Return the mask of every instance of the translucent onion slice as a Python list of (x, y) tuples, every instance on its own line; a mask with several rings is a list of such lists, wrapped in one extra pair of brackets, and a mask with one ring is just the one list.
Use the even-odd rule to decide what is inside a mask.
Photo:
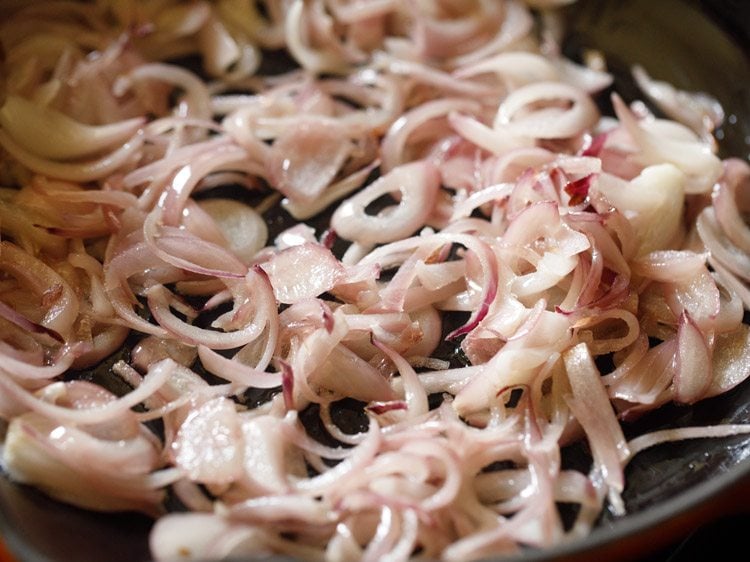
[(145, 118), (138, 117), (110, 124), (95, 126), (81, 123), (54, 109), (43, 106), (16, 95), (9, 95), (0, 111), (0, 125), (18, 145), (38, 157), (53, 160), (72, 160), (86, 158), (122, 145), (128, 141), (145, 124)]
[(200, 205), (214, 220), (229, 244), (229, 248), (236, 254), (239, 259), (248, 264), (252, 261), (258, 251), (267, 244), (268, 228), (262, 216), (250, 206), (235, 200), (215, 198), (201, 201)]

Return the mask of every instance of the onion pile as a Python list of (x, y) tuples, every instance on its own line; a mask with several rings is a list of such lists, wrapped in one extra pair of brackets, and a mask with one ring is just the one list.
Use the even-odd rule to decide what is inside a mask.
[[(4, 420), (2, 466), (9, 477), (71, 504), (102, 511), (137, 510), (157, 518), (149, 540), (154, 560), (207, 559), (279, 553), (310, 560), (469, 560), (586, 537), (605, 507), (624, 515), (625, 466), (637, 452), (663, 441), (750, 433), (746, 424), (686, 428), (627, 439), (621, 424), (670, 402), (689, 404), (726, 392), (750, 376), (750, 330), (742, 317), (750, 306), (750, 165), (742, 159), (719, 159), (712, 133), (724, 114), (707, 94), (679, 91), (634, 68), (644, 95), (675, 121), (659, 117), (637, 100), (629, 104), (611, 91), (611, 74), (564, 59), (550, 24), (564, 1), (229, 0), (96, 2), (6, 2), (0, 31), (5, 56), (0, 114), (0, 417)], [(584, 439), (592, 455), (587, 470), (563, 468), (561, 450)], [(107, 368), (112, 389), (78, 376), (88, 368)], [(610, 95), (615, 115), (602, 116), (595, 102)], [(267, 222), (272, 209), (287, 219), (280, 230)], [(341, 423), (342, 403), (356, 423)], [(327, 435), (311, 434), (310, 419)], [(560, 504), (576, 507), (563, 519)]]

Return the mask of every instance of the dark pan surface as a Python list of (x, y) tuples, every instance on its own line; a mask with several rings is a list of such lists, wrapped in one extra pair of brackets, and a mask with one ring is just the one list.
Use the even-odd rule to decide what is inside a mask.
[[(684, 89), (708, 91), (723, 104), (728, 119), (718, 134), (722, 155), (747, 158), (750, 153), (750, 3), (745, 0), (628, 0), (584, 0), (566, 9), (568, 32), (564, 51), (574, 58), (588, 48), (600, 48), (617, 77), (615, 89), (629, 100), (640, 96), (628, 74), (630, 66), (639, 62), (651, 75)], [(636, 457), (627, 468), (627, 487), (623, 495), (630, 515), (618, 518), (605, 511), (596, 530), (587, 539), (542, 552), (529, 551), (518, 557), (502, 559), (521, 562), (577, 560), (634, 560), (684, 537), (700, 524), (724, 515), (750, 499), (750, 435), (735, 438), (674, 443), (647, 450)], [(129, 514), (113, 515), (96, 514), (57, 503), (33, 489), (11, 483), (0, 476), (0, 533), (20, 560), (34, 562), (92, 561), (136, 562), (148, 560), (148, 532), (152, 522), (144, 517)], [(750, 384), (746, 383), (726, 394), (690, 407), (668, 406), (625, 427), (629, 437), (660, 428), (723, 423), (750, 423)], [(576, 463), (577, 453), (575, 447), (566, 452), (566, 462)], [(271, 229), (281, 226), (275, 216)], [(606, 95), (601, 101), (606, 111)]]

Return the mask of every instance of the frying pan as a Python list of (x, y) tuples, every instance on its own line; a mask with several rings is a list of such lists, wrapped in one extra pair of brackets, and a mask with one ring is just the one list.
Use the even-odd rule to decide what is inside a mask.
[[(642, 97), (628, 73), (633, 64), (641, 64), (651, 75), (682, 89), (709, 92), (721, 102), (728, 118), (717, 132), (721, 156), (750, 156), (750, 2), (743, 0), (582, 0), (565, 9), (565, 55), (578, 59), (587, 48), (602, 50), (616, 79), (614, 87), (627, 101)], [(627, 466), (624, 498), (629, 515), (617, 517), (605, 510), (593, 532), (587, 538), (543, 551), (530, 550), (503, 560), (517, 562), (616, 560), (634, 560), (644, 556), (658, 556), (662, 548), (686, 538), (695, 528), (739, 511), (737, 526), (750, 530), (750, 499), (750, 435), (723, 439), (703, 439), (666, 444), (642, 452)], [(147, 540), (152, 521), (136, 514), (98, 514), (58, 503), (34, 489), (14, 483), (0, 475), (0, 534), (20, 561), (37, 562), (146, 562), (149, 558)], [(722, 423), (750, 423), (750, 380), (730, 392), (689, 407), (670, 405), (649, 414), (624, 428), (628, 437), (661, 428)], [(564, 462), (573, 464), (584, 454), (574, 446), (565, 451)], [(610, 111), (606, 95), (600, 101), (604, 112)], [(277, 215), (271, 224), (284, 225)], [(87, 376), (107, 376), (93, 371)]]

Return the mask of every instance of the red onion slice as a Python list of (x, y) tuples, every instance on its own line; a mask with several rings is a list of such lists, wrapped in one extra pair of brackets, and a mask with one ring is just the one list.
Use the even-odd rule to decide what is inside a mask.
[(712, 378), (711, 350), (705, 336), (687, 312), (683, 312), (680, 316), (677, 337), (676, 370), (673, 383), (675, 400), (682, 403), (693, 403), (702, 398), (711, 384)]
[(233, 402), (224, 398), (215, 398), (191, 411), (181, 425), (172, 446), (176, 466), (185, 472), (192, 480), (206, 484), (225, 484), (236, 480), (242, 469), (242, 458), (240, 421)]
[[(397, 167), (352, 197), (346, 200), (337, 208), (331, 220), (331, 225), (340, 237), (366, 244), (389, 242), (409, 236), (422, 226), (429, 215), (435, 202), (440, 185), (440, 176), (435, 166), (427, 162), (421, 161)], [(366, 207), (380, 197), (391, 193), (398, 193), (398, 204), (387, 207), (375, 215), (367, 214)]]
[[(0, 111), (0, 125), (17, 145), (38, 157), (53, 160), (74, 160), (89, 157), (127, 143), (144, 124), (146, 119), (139, 117), (104, 125), (94, 126), (81, 123), (51, 108), (42, 106), (17, 95), (8, 95)], [(41, 130), (47, 133), (40, 134)]]
[(748, 196), (744, 194), (750, 189), (750, 166), (742, 160), (734, 159), (725, 163), (725, 176), (718, 182), (713, 194), (713, 207), (716, 219), (727, 238), (738, 248), (746, 253), (750, 251), (750, 229), (740, 213), (748, 209), (741, 209), (738, 204), (738, 198)]
[(80, 162), (59, 162), (39, 157), (16, 144), (4, 131), (0, 131), (0, 145), (11, 155), (25, 166), (34, 171), (49, 177), (78, 182), (85, 182), (102, 179), (113, 174), (119, 169), (127, 166), (131, 161), (136, 160), (143, 145), (144, 136), (140, 130), (129, 141), (123, 144), (111, 153), (93, 160)]
[(289, 304), (316, 297), (332, 289), (344, 277), (344, 269), (330, 251), (320, 244), (308, 242), (290, 247), (283, 250), (261, 265), (263, 269), (268, 275), (277, 300), (282, 303)]
[(717, 335), (714, 344), (714, 349), (711, 368), (713, 378), (706, 393), (706, 397), (716, 396), (737, 386), (750, 376), (750, 328), (745, 324), (740, 324), (735, 330), (722, 334)]
[(427, 413), (428, 409), (427, 395), (424, 390), (415, 371), (407, 361), (392, 349), (375, 339), (373, 339), (373, 344), (385, 354), (394, 364), (402, 377), (406, 404), (408, 412), (410, 417), (415, 417), (423, 415)]
[(578, 344), (563, 354), (566, 369), (573, 393), (567, 401), (586, 433), (593, 453), (595, 465), (604, 479), (613, 490), (618, 493), (624, 489), (623, 465), (629, 454), (628, 445), (612, 408), (599, 372), (585, 344)]
[(10, 377), (0, 377), (0, 386), (8, 396), (12, 396), (19, 403), (47, 418), (82, 425), (101, 423), (116, 417), (150, 396), (166, 383), (175, 368), (175, 364), (170, 360), (164, 360), (151, 367), (143, 383), (134, 390), (115, 400), (104, 405), (83, 409), (74, 409), (51, 404), (34, 396), (23, 388)]
[(337, 175), (354, 148), (345, 128), (334, 122), (326, 121), (319, 121), (312, 117), (297, 121), (293, 127), (286, 131), (273, 143), (267, 162), (270, 180), (280, 192), (296, 203), (304, 205), (312, 203), (322, 195)]
[[(524, 86), (513, 92), (500, 104), (493, 126), (494, 129), (506, 129), (519, 136), (542, 139), (568, 138), (588, 130), (598, 120), (598, 112), (593, 102), (586, 93), (572, 86), (559, 83), (542, 81)], [(524, 116), (525, 108), (541, 106), (548, 103), (546, 108), (535, 109)]]
[(282, 383), (282, 376), (278, 373), (269, 373), (249, 366), (242, 363), (236, 359), (228, 359), (207, 347), (203, 345), (198, 345), (198, 355), (204, 368), (211, 373), (237, 385), (253, 388), (273, 388), (280, 387)]

